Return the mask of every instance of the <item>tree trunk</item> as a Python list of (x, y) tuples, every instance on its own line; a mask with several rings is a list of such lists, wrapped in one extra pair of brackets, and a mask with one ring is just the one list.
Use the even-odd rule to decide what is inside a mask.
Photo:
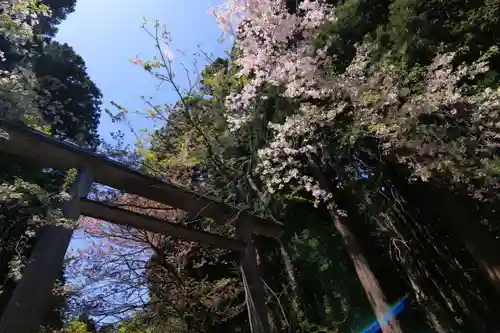
[[(452, 193), (445, 189), (439, 188), (421, 183), (406, 185), (398, 184), (398, 188), (407, 196), (423, 203), (427, 203), (427, 209), (431, 210), (440, 217), (440, 221), (446, 229), (447, 229), (461, 241), (487, 279), (500, 297), (500, 255), (500, 242), (494, 239), (482, 225), (472, 217), (475, 216), (468, 211), (468, 205), (462, 202)], [(433, 196), (439, 198), (439, 204), (437, 207), (432, 200)]]
[[(404, 332), (424, 332), (437, 327), (436, 333), (443, 333), (447, 331), (435, 325), (436, 316), (432, 314), (430, 320), (425, 316), (434, 308), (422, 303), (421, 283), (426, 284), (429, 277), (415, 281), (416, 276), (422, 277), (422, 270), (411, 265), (420, 254), (415, 248), (428, 246), (426, 242), (417, 239), (417, 243), (409, 247), (401, 245), (396, 252), (396, 256), (391, 255), (391, 246), (395, 246), (393, 241), (399, 240), (404, 244), (408, 241), (415, 240), (405, 224), (398, 219), (388, 220), (390, 214), (383, 202), (372, 201), (365, 196), (364, 189), (355, 187), (340, 191), (334, 194), (335, 203), (342, 209), (347, 210), (349, 227), (351, 232), (361, 246), (370, 267), (381, 287), (387, 299), (394, 300), (399, 299), (404, 295), (411, 295), (404, 310), (398, 317)], [(359, 204), (365, 203), (369, 200), (368, 205), (373, 207), (363, 213), (360, 212)], [(370, 233), (377, 230), (378, 240), (384, 239), (384, 246), (377, 245), (376, 240)], [(410, 304), (417, 300), (418, 308)], [(381, 211), (385, 216), (378, 218)], [(405, 259), (411, 256), (411, 260)], [(366, 221), (367, 216), (370, 220)]]
[[(336, 229), (341, 236), (345, 244), (348, 253), (353, 263), (356, 273), (379, 323), (383, 333), (403, 333), (398, 317), (387, 320), (387, 317), (392, 308), (387, 299), (387, 298), (374, 273), (370, 267), (361, 247), (354, 234), (346, 223), (342, 220), (337, 211), (337, 206), (333, 200), (330, 200), (326, 207)], [(309, 156), (308, 161), (310, 169), (322, 188), (326, 190), (330, 189), (329, 183), (325, 179), (324, 175), (311, 156)]]
[(464, 206), (448, 194), (440, 196), (445, 206), (452, 208), (446, 210), (447, 218), (442, 219), (446, 227), (462, 241), (465, 247), (475, 260), (477, 265), (481, 268), (485, 276), (490, 282), (500, 297), (500, 243), (494, 239), (480, 223), (480, 221), (475, 220), (463, 209), (459, 209)]
[[(500, 323), (495, 315), (499, 312), (500, 260), (494, 255), (500, 252), (499, 244), (480, 223), (480, 217), (475, 213), (476, 204), (468, 197), (438, 186), (432, 183), (422, 182), (409, 183), (406, 179), (404, 172), (399, 170), (397, 166), (390, 164), (386, 171), (391, 178), (391, 182), (416, 219), (411, 228), (418, 235), (412, 235), (415, 243), (412, 249), (418, 254), (414, 261), (417, 265), (414, 276), (420, 275), (418, 286), (427, 296), (424, 302), (432, 300), (436, 305), (436, 314), (441, 313), (435, 319), (445, 324), (451, 324), (455, 327), (491, 331), (498, 331)], [(434, 307), (428, 306), (426, 310)]]
[(376, 277), (368, 265), (368, 260), (363, 254), (360, 246), (357, 242), (354, 235), (349, 228), (336, 213), (333, 206), (331, 204), (328, 208), (329, 213), (333, 221), (336, 229), (339, 233), (344, 241), (348, 253), (352, 261), (359, 280), (362, 285), (371, 306), (378, 320), (383, 333), (402, 333), (403, 331), (397, 318), (393, 318), (389, 320), (385, 319), (391, 310), (391, 306), (388, 301)]

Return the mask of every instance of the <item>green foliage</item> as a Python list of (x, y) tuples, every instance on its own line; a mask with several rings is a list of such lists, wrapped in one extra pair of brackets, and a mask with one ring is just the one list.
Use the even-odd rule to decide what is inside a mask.
[(336, 71), (343, 70), (348, 65), (356, 53), (355, 44), (362, 42), (365, 37), (373, 35), (376, 29), (387, 19), (390, 1), (388, 0), (379, 1), (373, 0), (366, 1), (360, 0), (348, 0), (335, 7), (335, 12), (338, 19), (333, 23), (325, 25), (320, 28), (314, 45), (319, 48), (325, 45), (330, 45), (329, 52), (335, 55), (334, 63)]
[[(496, 0), (479, 1), (439, 0), (412, 0), (368, 1), (348, 0), (335, 7), (338, 20), (334, 23), (323, 26), (320, 30), (316, 42), (317, 47), (331, 45), (330, 50), (335, 56), (333, 62), (335, 71), (341, 71), (348, 65), (355, 55), (354, 45), (367, 39), (377, 44), (378, 59), (387, 60), (400, 71), (401, 77), (414, 84), (421, 79), (421, 67), (429, 64), (438, 52), (459, 51), (461, 56), (457, 61), (465, 60), (470, 61), (476, 59), (493, 45), (498, 43), (500, 36), (497, 28), (500, 18), (500, 2)], [(497, 55), (493, 60), (493, 65), (489, 80), (498, 82), (498, 75), (500, 60)]]
[(97, 127), (99, 123), (101, 99), (101, 92), (90, 79), (86, 72), (85, 62), (68, 44), (60, 44), (53, 41), (44, 45), (42, 52), (33, 59), (33, 66), (37, 79), (38, 104), (42, 110), (42, 116), (51, 126), (52, 135), (61, 138), (71, 138), (82, 144), (88, 145), (95, 149), (99, 143), (97, 136)]
[(83, 321), (76, 319), (74, 319), (70, 321), (66, 330), (65, 329), (65, 333), (91, 333), (93, 332), (88, 330), (88, 324)]
[[(416, 318), (410, 331), (429, 330), (463, 332), (481, 329), (499, 329), (495, 315), (499, 300), (491, 295), (466, 249), (443, 221), (486, 224), (492, 236), (498, 228), (494, 215), (500, 205), (491, 192), (476, 192), (478, 188), (498, 189), (497, 142), (487, 140), (498, 121), (494, 105), (481, 109), (479, 102), (462, 103), (468, 98), (490, 86), (489, 97), (493, 96), (499, 82), (498, 33), (499, 1), (417, 0), (346, 0), (335, 4), (337, 21), (319, 28), (314, 47), (329, 45), (330, 67), (326, 71), (327, 78), (343, 93), (328, 100), (312, 100), (319, 113), (334, 110), (338, 101), (349, 105), (330, 123), (311, 124), (311, 140), (318, 144), (315, 155), (298, 158), (294, 166), (306, 175), (312, 174), (310, 164), (315, 161), (338, 210), (330, 211), (302, 187), (270, 196), (255, 169), (260, 148), (269, 147), (274, 138), (269, 122), (281, 124), (292, 115), (297, 115), (303, 100), (284, 99), (276, 88), (264, 86), (258, 99), (249, 110), (253, 119), (235, 134), (230, 131), (225, 116), (224, 100), (231, 91), (241, 88), (249, 78), (236, 76), (237, 49), (232, 49), (230, 60), (218, 59), (202, 71), (201, 90), (182, 96), (174, 106), (153, 107), (152, 116), (164, 116), (164, 126), (150, 136), (151, 146), (143, 152), (144, 170), (181, 185), (195, 189), (220, 200), (284, 221), (284, 233), (279, 243), (258, 238), (260, 264), (263, 268), (268, 308), (275, 332), (337, 332), (360, 331), (373, 319), (372, 310), (365, 294), (372, 290), (360, 287), (353, 260), (374, 276), (389, 304), (409, 293), (413, 303), (405, 311)], [(172, 319), (180, 326), (174, 330), (247, 332), (248, 328), (240, 285), (234, 277), (235, 260), (224, 253), (199, 249), (185, 243), (162, 239), (148, 264), (148, 287), (152, 297), (152, 306), (132, 319), (123, 321), (117, 330), (122, 333), (172, 331)], [(357, 44), (368, 41), (372, 47), (363, 60), (353, 63)], [(451, 64), (442, 55), (434, 69), (427, 72), (427, 66), (443, 51), (457, 52)], [(433, 74), (441, 78), (443, 96), (430, 90)], [(219, 232), (213, 223), (194, 219), (190, 225)], [(142, 65), (150, 73), (165, 67), (155, 59)], [(350, 235), (341, 238), (334, 225), (341, 218)], [(428, 182), (408, 181), (415, 168)], [(445, 94), (454, 89), (464, 95), (460, 102)], [(354, 238), (360, 245), (359, 250), (353, 251), (346, 246)], [(439, 196), (445, 203), (436, 208), (433, 196)], [(355, 91), (350, 94), (341, 89), (343, 82)], [(492, 65), (487, 69), (483, 62), (487, 56)], [(452, 87), (445, 81), (459, 77)], [(297, 1), (288, 1), (293, 12)], [(457, 67), (463, 61), (471, 67)], [(224, 234), (232, 235), (232, 230), (223, 229)], [(480, 67), (478, 76), (470, 74)], [(299, 143), (304, 137), (293, 137)]]
[(76, 0), (43, 0), (42, 2), (49, 8), (51, 9), (51, 14), (41, 19), (38, 29), (40, 32), (46, 36), (54, 37), (57, 32), (57, 27), (67, 16), (74, 11), (76, 4)]
[[(72, 141), (95, 149), (99, 143), (96, 131), (100, 114), (101, 95), (99, 90), (88, 77), (83, 59), (75, 53), (71, 47), (49, 40), (57, 31), (57, 24), (73, 11), (76, 1), (72, 0), (48, 0), (43, 1), (51, 12), (49, 16), (41, 19), (39, 25), (35, 29), (35, 33), (44, 36), (36, 36), (20, 49), (4, 36), (0, 36), (0, 51), (5, 52), (6, 60), (1, 62), (1, 69), (10, 70), (23, 67), (26, 78), (20, 78), (26, 89), (22, 91), (2, 91), (2, 117), (8, 116), (10, 120), (22, 122), (47, 134)], [(36, 233), (41, 226), (60, 219), (60, 211), (54, 208), (60, 206), (60, 191), (64, 188), (65, 174), (58, 170), (42, 170), (32, 163), (6, 154), (1, 154), (0, 159), (1, 186), (0, 199), (0, 314), (6, 305), (20, 275), (36, 239)], [(54, 307), (46, 317), (42, 330), (49, 332), (60, 329), (64, 323), (62, 317), (66, 300), (62, 297), (54, 297)], [(23, 5), (34, 6), (39, 1), (26, 1)], [(32, 74), (37, 78), (36, 85), (28, 78)], [(75, 321), (73, 328), (79, 333), (79, 327)], [(10, 103), (9, 94), (17, 94)], [(25, 108), (24, 99), (32, 109)]]
[(185, 326), (182, 322), (175, 318), (151, 318), (144, 314), (138, 313), (131, 318), (121, 321), (116, 328), (116, 333), (188, 333), (188, 332)]
[(467, 2), (451, 0), (447, 1), (437, 0), (428, 1), (412, 0), (398, 0), (391, 4), (388, 22), (384, 28), (378, 32), (381, 43), (383, 47), (395, 52), (395, 56), (400, 58), (410, 64), (419, 63), (423, 65), (428, 64), (439, 49), (446, 51), (463, 49), (468, 58), (472, 59), (488, 49), (498, 38), (495, 27), (499, 21), (500, 2), (493, 0), (474, 2)]

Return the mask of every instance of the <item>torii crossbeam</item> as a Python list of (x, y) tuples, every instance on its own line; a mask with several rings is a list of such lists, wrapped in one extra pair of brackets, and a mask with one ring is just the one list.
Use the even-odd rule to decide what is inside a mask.
[[(165, 234), (208, 245), (241, 251), (242, 276), (244, 282), (252, 332), (257, 333), (269, 333), (269, 324), (265, 307), (264, 290), (255, 256), (256, 254), (251, 238), (252, 233), (273, 238), (280, 237), (283, 228), (280, 223), (257, 216), (173, 184), (168, 183), (131, 169), (124, 165), (78, 147), (55, 139), (34, 130), (0, 119), (0, 129), (7, 133), (6, 138), (0, 137), (0, 151), (29, 160), (43, 168), (71, 169), (77, 167), (80, 171), (78, 179), (71, 189), (72, 200), (64, 204), (63, 211), (66, 217), (76, 219), (81, 215), (93, 217), (114, 223)], [(44, 231), (37, 240), (28, 265), (23, 272), (23, 278), (18, 284), (6, 309), (0, 318), (0, 333), (31, 333), (38, 328), (49, 302), (53, 285), (62, 266), (65, 253), (71, 239), (72, 231), (68, 228), (50, 226)], [(238, 240), (182, 226), (168, 221), (147, 216), (86, 199), (90, 186), (94, 181), (99, 183), (198, 215), (211, 218), (218, 223), (225, 224), (230, 223), (236, 226)]]

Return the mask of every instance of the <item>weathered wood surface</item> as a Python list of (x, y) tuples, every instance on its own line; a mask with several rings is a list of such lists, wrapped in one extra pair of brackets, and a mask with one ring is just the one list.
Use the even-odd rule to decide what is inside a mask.
[(170, 222), (166, 220), (140, 214), (106, 204), (86, 199), (81, 201), (80, 206), (82, 216), (83, 215), (110, 222), (115, 224), (122, 225), (175, 237), (184, 239), (188, 241), (193, 241), (212, 246), (222, 248), (233, 250), (242, 250), (246, 246), (243, 242), (230, 238), (184, 226), (177, 223)]
[[(64, 257), (72, 237), (73, 230), (65, 226), (48, 225), (43, 229), (33, 249), (27, 265), (23, 271), (22, 279), (18, 283), (5, 310), (0, 319), (0, 333), (26, 333), (37, 332), (43, 318), (52, 300), (52, 289), (63, 265)], [(68, 192), (73, 198), (64, 203), (62, 208), (65, 217), (76, 220), (79, 216), (79, 199), (87, 196), (89, 190), (92, 183), (92, 178), (89, 170), (82, 170)]]
[(129, 193), (138, 195), (185, 211), (214, 219), (217, 223), (232, 223), (240, 221), (246, 224), (250, 229), (254, 233), (269, 237), (276, 238), (280, 236), (282, 231), (282, 225), (277, 222), (253, 215), (247, 211), (238, 209), (176, 185), (165, 182), (155, 178), (133, 170), (124, 165), (67, 143), (54, 139), (39, 132), (12, 124), (0, 118), (0, 128), (9, 133), (9, 139), (0, 139), (0, 151), (30, 159), (44, 167), (63, 169), (87, 167), (92, 171), (95, 181)]
[(265, 291), (263, 282), (261, 276), (260, 268), (257, 262), (257, 251), (253, 244), (252, 235), (250, 231), (246, 225), (242, 223), (236, 225), (236, 232), (238, 239), (246, 243), (246, 247), (241, 253), (241, 271), (245, 292), (247, 306), (251, 331), (251, 333), (270, 333), (270, 325), (265, 300)]

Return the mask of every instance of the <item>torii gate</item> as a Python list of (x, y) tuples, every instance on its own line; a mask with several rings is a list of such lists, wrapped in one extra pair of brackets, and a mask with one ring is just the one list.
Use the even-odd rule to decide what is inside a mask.
[[(252, 333), (270, 333), (270, 328), (265, 304), (264, 287), (256, 260), (256, 251), (252, 242), (252, 233), (268, 237), (277, 238), (282, 234), (282, 224), (277, 222), (253, 215), (247, 211), (235, 208), (202, 195), (133, 170), (119, 163), (67, 143), (52, 138), (42, 133), (0, 119), (0, 129), (8, 133), (8, 138), (0, 138), (0, 151), (27, 159), (44, 168), (70, 169), (75, 167), (80, 170), (77, 179), (70, 189), (72, 199), (63, 205), (63, 212), (66, 218), (78, 219), (80, 215), (86, 216), (180, 238), (222, 248), (241, 251), (241, 272), (246, 294), (246, 299)], [(33, 249), (27, 266), (0, 320), (0, 333), (31, 333), (36, 332), (49, 305), (53, 286), (63, 264), (64, 257), (74, 231), (64, 226), (49, 226), (44, 228)], [(90, 200), (86, 198), (93, 181), (133, 194), (199, 215), (211, 218), (222, 224), (233, 223), (236, 228), (237, 239), (222, 236), (179, 225), (168, 221), (132, 212), (110, 205)]]

